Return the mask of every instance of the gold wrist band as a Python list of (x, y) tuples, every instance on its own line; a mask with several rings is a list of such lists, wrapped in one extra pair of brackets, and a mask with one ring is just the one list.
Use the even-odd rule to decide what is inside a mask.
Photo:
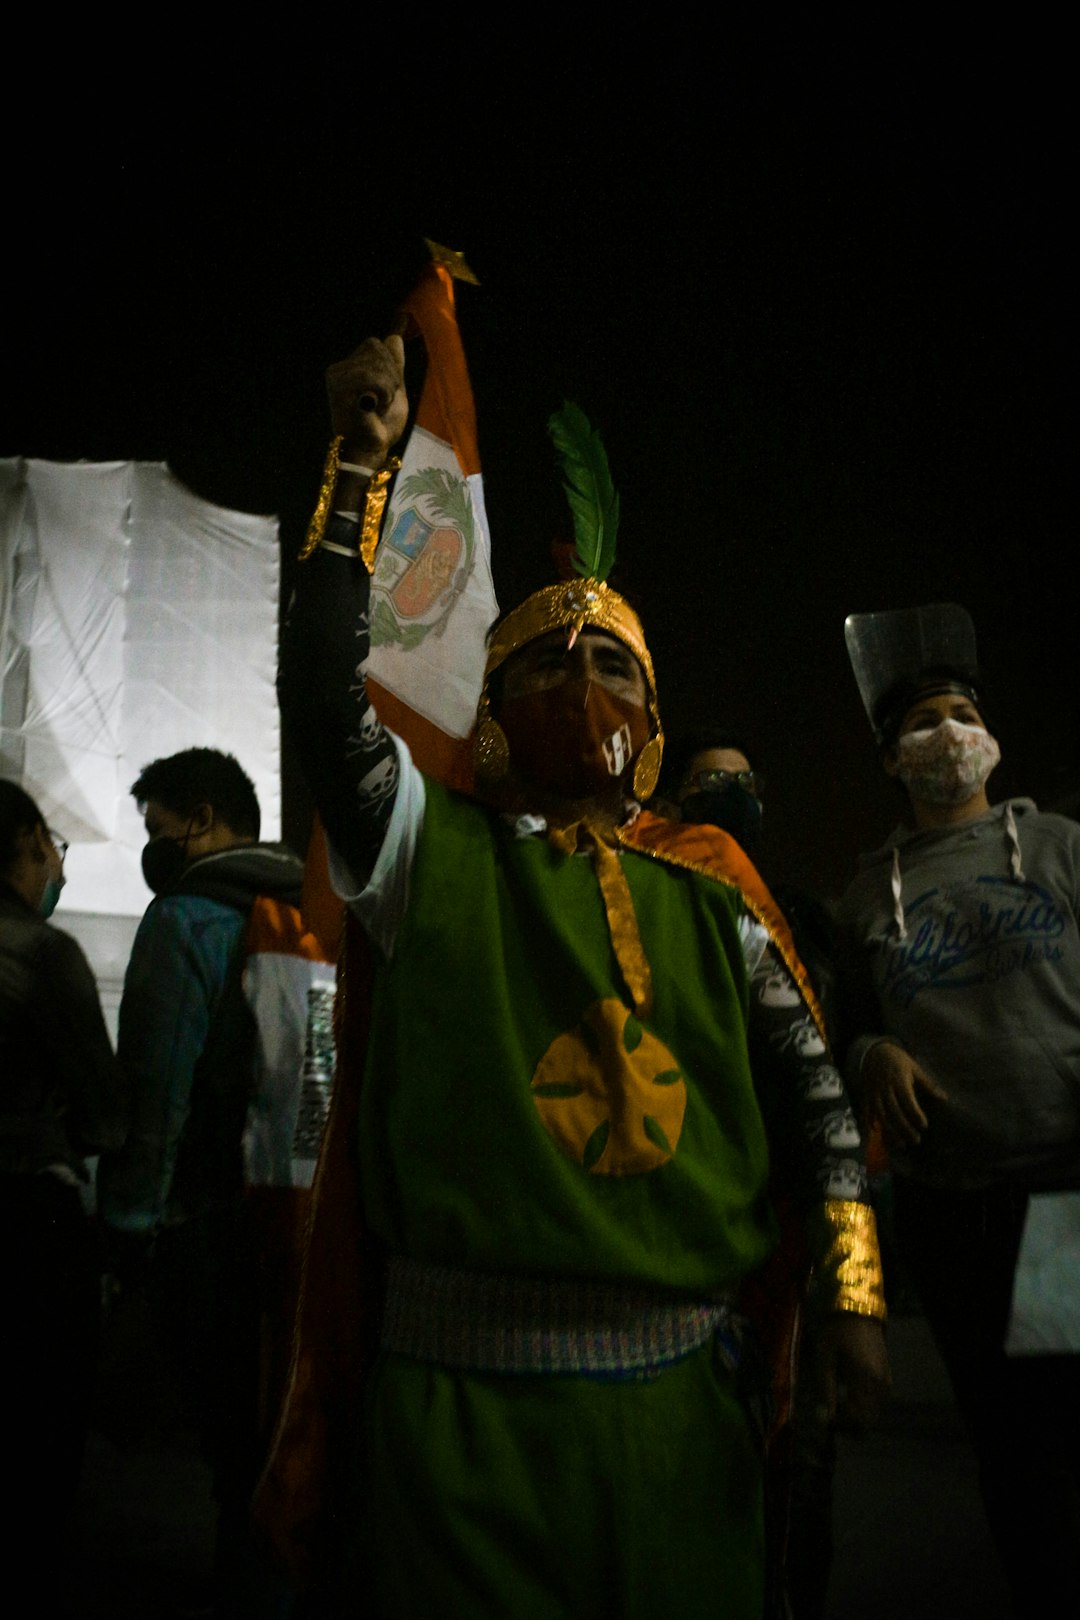
[[(400, 458), (392, 457), (384, 468), (373, 475), (367, 489), (364, 511), (362, 515), (358, 553), (364, 562), (368, 572), (372, 572), (382, 517), (387, 498), (389, 481), (400, 466)], [(341, 468), (340, 455), (343, 436), (338, 434), (331, 440), (326, 459), (319, 495), (298, 560), (306, 561), (321, 544), (332, 507)]]
[(315, 509), (309, 524), (305, 540), (298, 556), (298, 561), (306, 561), (318, 546), (323, 538), (337, 484), (340, 448), (343, 441), (343, 435), (337, 435), (332, 439), (328, 450), (319, 494)]
[(384, 468), (376, 473), (368, 486), (364, 511), (362, 516), (359, 549), (360, 555), (369, 574), (373, 572), (383, 513), (386, 504), (390, 479), (400, 466), (400, 458), (392, 457)]
[(832, 1309), (884, 1320), (886, 1313), (883, 1278), (874, 1211), (869, 1205), (847, 1200), (828, 1199), (822, 1207), (827, 1234), (820, 1263), (820, 1273), (827, 1289), (831, 1283), (835, 1296), (830, 1303)]

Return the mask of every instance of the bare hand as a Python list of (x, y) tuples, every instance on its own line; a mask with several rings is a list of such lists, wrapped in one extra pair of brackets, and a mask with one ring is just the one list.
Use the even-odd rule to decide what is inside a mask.
[(343, 436), (342, 460), (355, 460), (374, 468), (382, 468), (405, 427), (408, 415), (408, 402), (404, 382), (404, 346), (400, 336), (393, 335), (383, 340), (368, 338), (344, 360), (329, 367), (326, 376), (333, 434)]
[(816, 1388), (810, 1397), (820, 1403), (823, 1418), (841, 1428), (861, 1430), (877, 1422), (892, 1386), (882, 1322), (877, 1319), (844, 1312), (831, 1316), (822, 1325), (815, 1349)]
[(860, 1079), (870, 1120), (879, 1120), (890, 1145), (909, 1146), (918, 1144), (930, 1121), (920, 1102), (920, 1096), (946, 1102), (948, 1094), (906, 1051), (890, 1042), (883, 1041), (872, 1047), (863, 1061)]

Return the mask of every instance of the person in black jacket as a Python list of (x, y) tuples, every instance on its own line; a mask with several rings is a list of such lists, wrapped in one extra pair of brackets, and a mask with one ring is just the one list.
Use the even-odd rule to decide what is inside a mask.
[(76, 941), (47, 922), (61, 889), (66, 842), (48, 828), (34, 800), (16, 783), (0, 779), (0, 1217), (5, 1307), (0, 1343), (0, 1386), (5, 1392), (5, 1476), (10, 1487), (2, 1521), (15, 1563), (5, 1564), (13, 1582), (16, 1568), (32, 1568), (37, 1581), (55, 1580), (78, 1484), (90, 1415), (99, 1326), (101, 1290), (97, 1248), (81, 1190), (88, 1180), (85, 1157), (119, 1145), (123, 1132), (120, 1077), (89, 964)]

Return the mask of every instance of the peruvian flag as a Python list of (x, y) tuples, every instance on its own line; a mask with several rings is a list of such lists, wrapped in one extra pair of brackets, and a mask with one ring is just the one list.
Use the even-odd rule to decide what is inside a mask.
[(444, 263), (431, 264), (402, 309), (425, 343), (427, 370), (416, 415), (385, 516), (371, 584), (371, 652), (367, 668), (370, 697), (382, 721), (406, 741), (420, 770), (444, 783), (466, 791), (472, 787), (472, 735), (483, 676), (486, 631), (498, 613), (490, 570), (490, 545), (477, 444), (475, 407), (454, 306), (453, 277)]
[[(461, 275), (462, 257), (430, 243), (434, 259), (402, 307), (407, 336), (418, 332), (426, 345), (427, 369), (418, 407), (384, 519), (371, 584), (371, 650), (366, 669), (369, 696), (381, 721), (406, 742), (419, 769), (452, 788), (468, 792), (473, 785), (472, 738), (483, 675), (486, 631), (498, 613), (490, 569), (490, 545), (477, 443), (475, 406), (455, 310), (453, 266)], [(304, 911), (323, 940), (340, 938), (342, 907), (328, 886), (322, 827), (317, 821), (307, 862)]]

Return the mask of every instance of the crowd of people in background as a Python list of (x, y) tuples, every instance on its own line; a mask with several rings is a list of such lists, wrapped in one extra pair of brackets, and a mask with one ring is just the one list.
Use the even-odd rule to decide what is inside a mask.
[[(1067, 1214), (1080, 1194), (1080, 825), (1015, 798), (992, 806), (986, 787), (1000, 755), (974, 665), (931, 657), (880, 670), (868, 716), (910, 822), (864, 863), (838, 908), (790, 883), (768, 885), (766, 768), (724, 724), (660, 729), (660, 703), (640, 619), (605, 580), (547, 585), (498, 622), (488, 642), (477, 797), (466, 799), (425, 778), (370, 706), (362, 678), (368, 579), (356, 543), (365, 497), (407, 420), (399, 349), (365, 344), (331, 383), (346, 423), (335, 509), (300, 579), (282, 644), (281, 711), (327, 832), (332, 880), (350, 913), (331, 1120), (304, 1090), (331, 1035), (327, 1000), (307, 967), (337, 959), (339, 941), (308, 943), (300, 994), (282, 987), (268, 1018), (287, 1028), (292, 1081), (265, 1087), (267, 1019), (253, 1004), (250, 929), (257, 901), (302, 939), (303, 862), (259, 838), (259, 802), (237, 760), (201, 746), (147, 765), (131, 788), (146, 823), (143, 871), (152, 894), (128, 966), (114, 1054), (86, 957), (53, 921), (67, 846), (21, 786), (0, 781), (0, 1171), (8, 1309), (0, 1353), (12, 1418), (13, 1542), (42, 1569), (64, 1557), (93, 1403), (102, 1305), (144, 1299), (212, 1470), (220, 1517), (208, 1614), (297, 1619), (358, 1612), (362, 1590), (380, 1615), (779, 1617), (819, 1620), (827, 1613), (835, 1426), (872, 1423), (889, 1386), (882, 1322), (900, 1280), (918, 1293), (975, 1445), (988, 1520), (1019, 1615), (1049, 1615), (1078, 1577), (1079, 1360), (1067, 1324), (1039, 1350), (1015, 1343), (1014, 1286), (1035, 1210)], [(324, 1155), (312, 1203), (293, 1166), (304, 1130)], [(872, 1187), (888, 1178), (882, 1274)], [(310, 1246), (303, 1300), (296, 1254), (304, 1221)]]

